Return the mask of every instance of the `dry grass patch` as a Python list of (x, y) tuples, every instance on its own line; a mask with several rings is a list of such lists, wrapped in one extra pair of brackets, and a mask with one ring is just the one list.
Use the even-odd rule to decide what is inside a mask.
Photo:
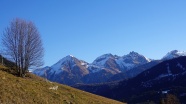
[[(44, 104), (123, 104), (120, 102), (116, 101), (102, 97), (95, 95), (79, 90), (63, 85), (55, 83), (50, 82), (45, 80), (45, 79), (38, 77), (30, 73), (26, 75), (26, 78), (17, 77), (4, 71), (0, 70), (0, 89), (1, 87), (0, 94), (0, 104), (31, 104), (35, 103)], [(0, 66), (1, 70), (2, 68), (2, 66)], [(50, 89), (53, 88), (55, 89)]]

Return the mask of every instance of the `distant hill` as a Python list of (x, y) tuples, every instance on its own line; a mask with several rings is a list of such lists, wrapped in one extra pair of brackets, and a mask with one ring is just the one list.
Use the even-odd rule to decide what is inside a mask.
[(0, 104), (123, 104), (120, 102), (116, 101), (99, 96), (95, 95), (82, 91), (63, 85), (47, 81), (44, 79), (36, 76), (30, 73), (27, 74), (25, 78), (18, 77), (12, 74), (10, 74), (8, 70), (12, 70), (7, 67), (0, 65)]

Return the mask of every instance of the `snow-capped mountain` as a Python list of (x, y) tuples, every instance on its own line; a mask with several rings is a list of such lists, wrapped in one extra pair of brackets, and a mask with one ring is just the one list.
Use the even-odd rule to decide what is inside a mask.
[(104, 67), (105, 67), (105, 63), (110, 59), (115, 59), (115, 55), (114, 57), (113, 55), (109, 53), (110, 54), (105, 54), (96, 58), (93, 62), (92, 64), (97, 66)]
[(149, 60), (149, 62), (145, 64), (137, 66), (137, 67), (130, 69), (132, 70), (128, 70), (125, 72), (123, 72), (115, 75), (108, 80), (110, 81), (116, 81), (126, 79), (128, 79), (136, 76), (142, 72), (149, 69), (154, 66), (164, 61), (176, 58), (182, 56), (186, 56), (186, 52), (184, 51), (172, 50), (174, 51), (169, 52), (160, 60)]
[[(115, 56), (109, 53), (110, 54), (105, 54), (101, 56), (100, 56), (94, 60), (92, 64), (90, 65), (96, 66), (103, 70), (106, 69), (107, 69), (114, 72), (115, 73), (120, 73), (121, 72), (119, 67), (117, 63), (116, 64), (116, 59), (120, 56), (116, 56), (115, 54)], [(92, 70), (91, 68), (90, 70)]]
[(172, 51), (167, 53), (162, 59), (163, 60), (167, 60), (175, 58), (182, 56), (186, 56), (186, 51), (182, 51), (174, 50)]
[(146, 102), (147, 101), (153, 101), (153, 102), (158, 104), (163, 94), (175, 94), (179, 98), (181, 103), (185, 104), (186, 102), (185, 97), (186, 99), (186, 56), (181, 56), (183, 57), (180, 57), (169, 60), (164, 61), (156, 65), (149, 69), (144, 71), (135, 77), (132, 78), (128, 80), (124, 80), (119, 82), (106, 83), (102, 84), (88, 85), (80, 85), (80, 84), (73, 87), (102, 96), (110, 98), (117, 100), (121, 100), (121, 102), (124, 98), (126, 102), (131, 104), (142, 103)]
[(58, 74), (64, 71), (69, 72), (73, 72), (71, 71), (78, 69), (76, 68), (81, 69), (79, 73), (81, 73), (82, 76), (87, 74), (90, 72), (86, 69), (87, 67), (87, 65), (88, 63), (84, 61), (78, 59), (71, 55), (69, 55), (59, 61), (55, 64), (51, 66), (50, 74), (51, 73), (53, 73)]
[(105, 54), (97, 58), (96, 59), (92, 64), (100, 67), (105, 67), (103, 68), (108, 67), (106, 68), (110, 67), (108, 68), (112, 67), (108, 65), (108, 62), (112, 60), (115, 65), (115, 68), (119, 69), (122, 73), (122, 71), (126, 71), (131, 69), (135, 67), (146, 63), (151, 62), (151, 60), (147, 58), (142, 55), (141, 55), (136, 52), (130, 52), (128, 55), (120, 56), (109, 54)]
[(124, 71), (126, 71), (141, 65), (151, 62), (151, 60), (142, 55), (141, 55), (136, 52), (131, 52), (127, 55), (122, 56), (124, 57), (119, 57), (116, 61), (118, 65), (119, 65), (121, 70)]
[(41, 69), (38, 69), (32, 72), (35, 74), (41, 76), (48, 79), (48, 80), (69, 85), (72, 85), (76, 83), (82, 83), (81, 78), (88, 74), (89, 74), (89, 70), (87, 69), (88, 63), (84, 61), (80, 60), (79, 60), (73, 56), (71, 55), (69, 55), (65, 57), (60, 60), (55, 64), (50, 67), (46, 67)]
[(39, 76), (41, 76), (48, 79), (49, 80), (65, 84), (70, 85), (72, 85), (78, 83), (100, 83), (107, 82), (109, 78), (110, 78), (114, 75), (119, 73), (124, 72), (140, 65), (150, 62), (150, 60), (142, 55), (139, 54), (135, 52), (130, 52), (128, 55), (120, 56), (109, 54), (105, 54), (97, 58), (92, 62), (94, 63), (88, 63), (84, 61), (80, 60), (75, 57), (71, 55), (69, 55), (65, 57), (60, 60), (55, 64), (50, 67), (45, 67), (41, 69), (36, 69), (38, 70), (33, 71), (33, 73)]
[[(174, 58), (181, 56), (186, 56), (186, 52), (174, 50), (174, 51), (169, 52), (168, 54), (163, 57), (161, 61), (153, 62), (154, 60), (149, 59), (142, 55), (137, 53), (138, 52), (131, 52), (128, 54), (123, 56), (119, 56), (110, 54), (105, 54), (98, 57), (91, 63), (88, 63), (82, 60), (80, 60), (75, 57), (71, 55), (69, 55), (65, 57), (60, 60), (55, 64), (50, 67), (47, 67), (33, 71), (33, 73), (39, 76), (41, 76), (48, 79), (49, 80), (64, 84), (71, 85), (73, 85), (79, 83), (91, 84), (94, 83), (102, 83), (107, 82), (113, 80), (110, 78), (114, 78), (113, 76), (117, 75), (118, 74), (123, 76), (118, 78), (129, 78), (125, 75), (131, 74), (129, 75), (135, 76), (139, 74), (143, 71), (157, 64), (162, 61)], [(131, 70), (131, 69), (135, 69), (136, 70)], [(124, 73), (125, 74), (120, 74), (120, 73)]]

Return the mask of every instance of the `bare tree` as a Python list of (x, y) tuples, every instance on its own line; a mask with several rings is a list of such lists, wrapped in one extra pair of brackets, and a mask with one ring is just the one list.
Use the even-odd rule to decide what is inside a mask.
[(16, 69), (20, 76), (24, 77), (24, 76), (26, 72), (30, 68), (37, 67), (43, 65), (43, 56), (44, 54), (43, 47), (39, 32), (38, 31), (36, 27), (32, 22), (23, 20), (17, 18), (16, 20), (15, 18), (5, 30), (2, 36), (2, 40), (3, 50), (7, 57), (11, 58), (16, 64)]

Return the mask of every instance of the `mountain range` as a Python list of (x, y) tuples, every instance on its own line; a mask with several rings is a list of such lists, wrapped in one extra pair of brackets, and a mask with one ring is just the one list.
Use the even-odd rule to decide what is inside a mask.
[(125, 101), (130, 104), (143, 103), (148, 103), (152, 102), (156, 104), (160, 103), (161, 98), (162, 98), (168, 94), (172, 94), (177, 96), (177, 97), (180, 101), (181, 104), (185, 104), (186, 102), (186, 56), (181, 56), (183, 57), (180, 57), (164, 61), (154, 66), (149, 69), (144, 71), (136, 76), (130, 79), (121, 81), (119, 82), (106, 83), (100, 84), (91, 84), (87, 85), (83, 84), (75, 85), (74, 87), (79, 89), (99, 95), (117, 100), (121, 101)]
[(39, 69), (34, 70), (33, 73), (37, 75), (45, 78), (51, 81), (57, 82), (63, 84), (70, 85), (74, 85), (79, 83), (86, 84), (105, 83), (105, 82), (116, 81), (135, 77), (136, 76), (142, 72), (166, 60), (167, 60), (181, 56), (186, 56), (186, 52), (182, 51), (173, 50), (173, 51), (167, 53), (162, 59), (158, 60), (154, 60), (147, 58), (144, 56), (136, 52), (131, 52), (128, 54), (123, 56), (119, 56), (110, 54), (105, 54), (98, 57), (91, 63), (85, 62), (87, 61), (80, 60), (75, 57), (71, 55), (69, 55), (65, 57), (60, 60), (55, 64), (49, 67), (49, 66)]

